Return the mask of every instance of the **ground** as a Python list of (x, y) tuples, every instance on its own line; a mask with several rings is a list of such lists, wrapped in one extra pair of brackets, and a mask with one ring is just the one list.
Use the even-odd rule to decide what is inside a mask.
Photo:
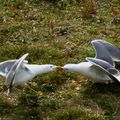
[[(48, 63), (62, 66), (67, 63), (78, 63), (84, 61), (86, 57), (95, 57), (95, 52), (90, 42), (94, 39), (103, 39), (119, 47), (120, 47), (120, 1), (118, 0), (76, 0), (45, 0), (1, 0), (0, 3), (0, 61), (11, 59), (16, 59), (26, 53), (30, 53), (28, 59), (29, 63), (42, 64), (46, 64)], [(120, 118), (120, 86), (114, 83), (110, 84), (93, 84), (92, 79), (89, 79), (79, 73), (71, 72), (55, 72), (37, 76), (24, 87), (14, 87), (10, 96), (5, 96), (6, 87), (4, 83), (4, 79), (1, 77), (0, 90), (0, 119), (3, 120), (119, 120)], [(119, 63), (118, 63), (116, 68), (120, 68)]]

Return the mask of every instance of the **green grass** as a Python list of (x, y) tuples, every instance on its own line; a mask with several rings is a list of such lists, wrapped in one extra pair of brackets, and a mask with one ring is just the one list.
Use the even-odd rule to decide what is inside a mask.
[[(0, 3), (0, 61), (11, 59), (16, 59), (26, 53), (30, 53), (28, 59), (29, 63), (44, 64), (51, 63), (49, 64), (61, 65), (61, 66), (67, 63), (78, 63), (85, 60), (86, 56), (94, 56), (95, 52), (90, 43), (94, 39), (104, 39), (109, 42), (119, 47), (120, 47), (120, 41), (119, 43), (120, 36), (119, 32), (120, 28), (120, 5), (119, 0), (110, 0), (103, 1), (93, 0), (92, 2), (87, 0), (51, 0), (24, 0), (1, 0)], [(120, 87), (116, 84), (93, 84), (92, 80), (78, 73), (70, 72), (58, 73), (60, 72), (55, 72), (38, 76), (27, 84), (33, 89), (30, 89), (27, 85), (23, 88), (13, 88), (13, 91), (8, 98), (4, 93), (6, 89), (4, 81), (1, 77), (0, 90), (0, 119), (3, 120), (120, 120)]]

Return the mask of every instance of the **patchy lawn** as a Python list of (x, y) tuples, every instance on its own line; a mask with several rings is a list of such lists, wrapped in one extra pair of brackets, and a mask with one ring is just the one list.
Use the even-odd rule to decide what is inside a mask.
[[(109, 42), (119, 47), (120, 47), (120, 0), (99, 0), (101, 1), (96, 0), (90, 1), (92, 0), (54, 0), (50, 1), (40, 0), (1, 0), (0, 3), (0, 61), (18, 58), (22, 55), (28, 52), (30, 54), (28, 58), (29, 63), (44, 64), (49, 63), (57, 65), (63, 65), (67, 63), (78, 63), (85, 60), (86, 56), (94, 56), (95, 52), (90, 43), (94, 39), (104, 39)], [(67, 72), (61, 73), (55, 72), (38, 76), (34, 79), (28, 83), (28, 85), (23, 88), (13, 88), (13, 91), (8, 98), (4, 93), (6, 90), (3, 79), (1, 77), (0, 90), (0, 119), (3, 120), (120, 120), (120, 87), (116, 84), (93, 84), (92, 80), (78, 73), (71, 72)], [(119, 63), (117, 68), (120, 68)]]

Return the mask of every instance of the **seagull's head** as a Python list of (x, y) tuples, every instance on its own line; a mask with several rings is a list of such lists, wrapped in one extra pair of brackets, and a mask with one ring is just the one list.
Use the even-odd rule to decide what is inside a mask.
[(50, 72), (56, 71), (56, 67), (58, 67), (56, 65), (48, 64), (44, 65), (43, 64), (43, 69), (45, 73)]

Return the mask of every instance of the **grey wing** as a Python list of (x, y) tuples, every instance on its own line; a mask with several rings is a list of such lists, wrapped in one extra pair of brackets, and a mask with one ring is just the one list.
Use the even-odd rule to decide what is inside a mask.
[(112, 65), (105, 61), (100, 59), (87, 57), (86, 60), (94, 63), (100, 66), (106, 70), (109, 70), (110, 68), (114, 68)]
[(120, 48), (117, 47), (108, 42), (101, 40), (97, 39), (99, 40), (92, 40), (100, 43), (108, 50), (108, 51), (112, 57), (114, 61), (120, 61)]
[(8, 73), (6, 77), (6, 84), (12, 85), (14, 80), (15, 75), (24, 62), (24, 59), (29, 55), (27, 54), (29, 53), (25, 54), (20, 58), (17, 60), (16, 61), (11, 68)]
[(16, 61), (11, 68), (6, 77), (5, 83), (7, 84), (5, 85), (9, 85), (8, 88), (7, 94), (8, 96), (11, 91), (12, 85), (13, 85), (15, 76), (17, 72), (20, 68), (23, 63), (24, 63), (24, 59), (28, 56), (28, 52), (26, 55), (25, 53), (22, 57), (17, 60)]
[[(13, 65), (14, 65), (17, 60), (8, 60), (4, 62), (1, 62), (0, 65), (0, 75), (4, 77), (6, 77), (6, 76), (10, 70)], [(27, 63), (26, 59), (24, 62)]]
[(1, 74), (4, 78), (10, 70), (12, 66), (13, 66), (16, 61), (17, 60), (7, 60), (9, 61), (1, 62), (0, 65), (0, 76)]
[(108, 51), (100, 42), (96, 41), (93, 41), (91, 42), (95, 49), (96, 53), (96, 58), (103, 60), (107, 62), (113, 66), (115, 66), (115, 64), (112, 58), (112, 57)]
[[(96, 61), (98, 60), (94, 58), (86, 58), (86, 60), (90, 62), (97, 67), (99, 67), (96, 69), (99, 69), (109, 76), (111, 79), (117, 83), (119, 83), (120, 81), (120, 74), (118, 70), (114, 68), (109, 66), (110, 65), (106, 65), (106, 67), (103, 66), (107, 63), (103, 63), (105, 64), (102, 63), (104, 62), (98, 61), (100, 60)], [(102, 65), (100, 64), (102, 64), (104, 64)]]

